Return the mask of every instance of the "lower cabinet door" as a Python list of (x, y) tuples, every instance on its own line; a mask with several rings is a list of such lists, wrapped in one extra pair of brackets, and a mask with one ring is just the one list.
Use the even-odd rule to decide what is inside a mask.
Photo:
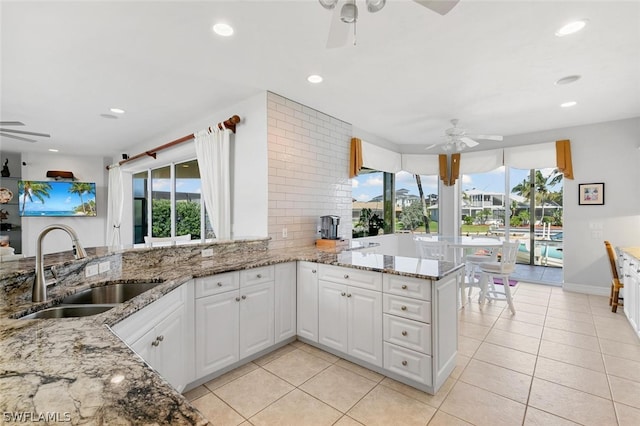
[(239, 349), (241, 359), (274, 345), (274, 281), (264, 283), (253, 285), (240, 289), (240, 314), (239, 318), (240, 324), (240, 342)]
[(430, 356), (404, 348), (384, 342), (384, 368), (392, 372), (403, 376), (423, 384), (432, 385), (431, 364), (432, 360)]
[(196, 318), (196, 377), (203, 377), (239, 360), (239, 311), (240, 303), (239, 290), (229, 292), (197, 299), (195, 304)]
[(185, 339), (185, 308), (182, 306), (173, 312), (155, 327), (157, 345), (155, 346), (156, 352), (155, 361), (157, 365), (155, 367), (162, 377), (163, 377), (179, 391), (183, 390), (187, 383), (186, 370), (187, 365)]
[(319, 280), (318, 329), (319, 343), (343, 352), (347, 354), (348, 348), (347, 341), (348, 337), (347, 326), (347, 286), (327, 281)]
[(274, 309), (275, 313), (275, 344), (296, 335), (296, 262), (289, 262), (275, 265), (275, 289), (274, 287), (275, 297), (274, 299), (275, 305)]
[(348, 312), (348, 354), (382, 368), (383, 352), (382, 301), (382, 293), (375, 291), (348, 286), (347, 290)]

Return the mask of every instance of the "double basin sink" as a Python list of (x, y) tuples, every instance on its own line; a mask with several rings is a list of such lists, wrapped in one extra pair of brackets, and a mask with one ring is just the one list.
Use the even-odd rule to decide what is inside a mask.
[(99, 287), (90, 288), (68, 296), (63, 298), (60, 305), (46, 309), (21, 317), (21, 319), (47, 319), (58, 318), (81, 317), (95, 315), (104, 312), (141, 294), (163, 283), (161, 282), (143, 282), (141, 283), (123, 283), (109, 284)]

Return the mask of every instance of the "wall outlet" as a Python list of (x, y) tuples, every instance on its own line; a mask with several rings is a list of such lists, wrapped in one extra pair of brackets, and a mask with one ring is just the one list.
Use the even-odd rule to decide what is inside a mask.
[(212, 257), (213, 255), (213, 249), (211, 248), (207, 249), (204, 249), (201, 251), (202, 257)]
[(94, 276), (98, 274), (99, 270), (99, 265), (97, 264), (90, 264), (85, 267), (85, 276), (88, 277)]
[(110, 263), (109, 261), (106, 261), (99, 263), (98, 273), (103, 273), (109, 271), (110, 269)]
[(286, 227), (285, 226), (282, 230), (282, 238), (287, 238), (288, 236), (288, 231)]
[(317, 227), (317, 232), (319, 235), (322, 231), (321, 227), (319, 224)]

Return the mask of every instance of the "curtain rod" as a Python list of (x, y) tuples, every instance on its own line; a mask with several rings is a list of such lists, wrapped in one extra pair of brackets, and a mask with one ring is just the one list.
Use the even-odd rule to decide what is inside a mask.
[[(150, 156), (156, 159), (157, 152), (191, 140), (195, 138), (193, 134), (190, 134), (154, 148), (120, 161), (118, 164), (120, 165), (148, 156)], [(218, 123), (217, 127), (221, 130), (225, 127), (235, 133), (236, 129), (236, 124), (240, 123), (241, 119), (238, 115), (234, 115), (223, 122)], [(211, 126), (207, 130), (212, 131)], [(112, 166), (106, 166), (107, 170)]]

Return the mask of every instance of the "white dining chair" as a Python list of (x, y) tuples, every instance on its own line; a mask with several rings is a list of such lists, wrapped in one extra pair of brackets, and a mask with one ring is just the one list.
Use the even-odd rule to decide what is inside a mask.
[(424, 259), (447, 260), (448, 258), (448, 241), (441, 241), (425, 238), (418, 237), (414, 239), (417, 257)]
[[(518, 240), (511, 242), (504, 242), (500, 251), (500, 260), (480, 263), (479, 266), (481, 274), (480, 279), (480, 284), (481, 290), (480, 292), (479, 303), (484, 303), (485, 299), (492, 300), (507, 301), (509, 307), (512, 313), (515, 314), (515, 309), (512, 297), (509, 279), (510, 275), (515, 271), (515, 265), (520, 244)], [(502, 281), (502, 286), (495, 285), (494, 279), (499, 277)], [(499, 286), (503, 289), (499, 290)]]
[[(480, 289), (479, 265), (484, 262), (496, 262), (500, 247), (496, 246), (494, 247), (486, 247), (465, 255), (463, 260), (465, 265), (465, 278), (464, 285), (468, 290), (467, 298), (470, 299), (472, 294), (473, 287)], [(483, 236), (482, 239), (490, 239), (499, 242), (501, 238), (497, 237)], [(464, 290), (462, 293), (462, 297), (464, 297)]]

